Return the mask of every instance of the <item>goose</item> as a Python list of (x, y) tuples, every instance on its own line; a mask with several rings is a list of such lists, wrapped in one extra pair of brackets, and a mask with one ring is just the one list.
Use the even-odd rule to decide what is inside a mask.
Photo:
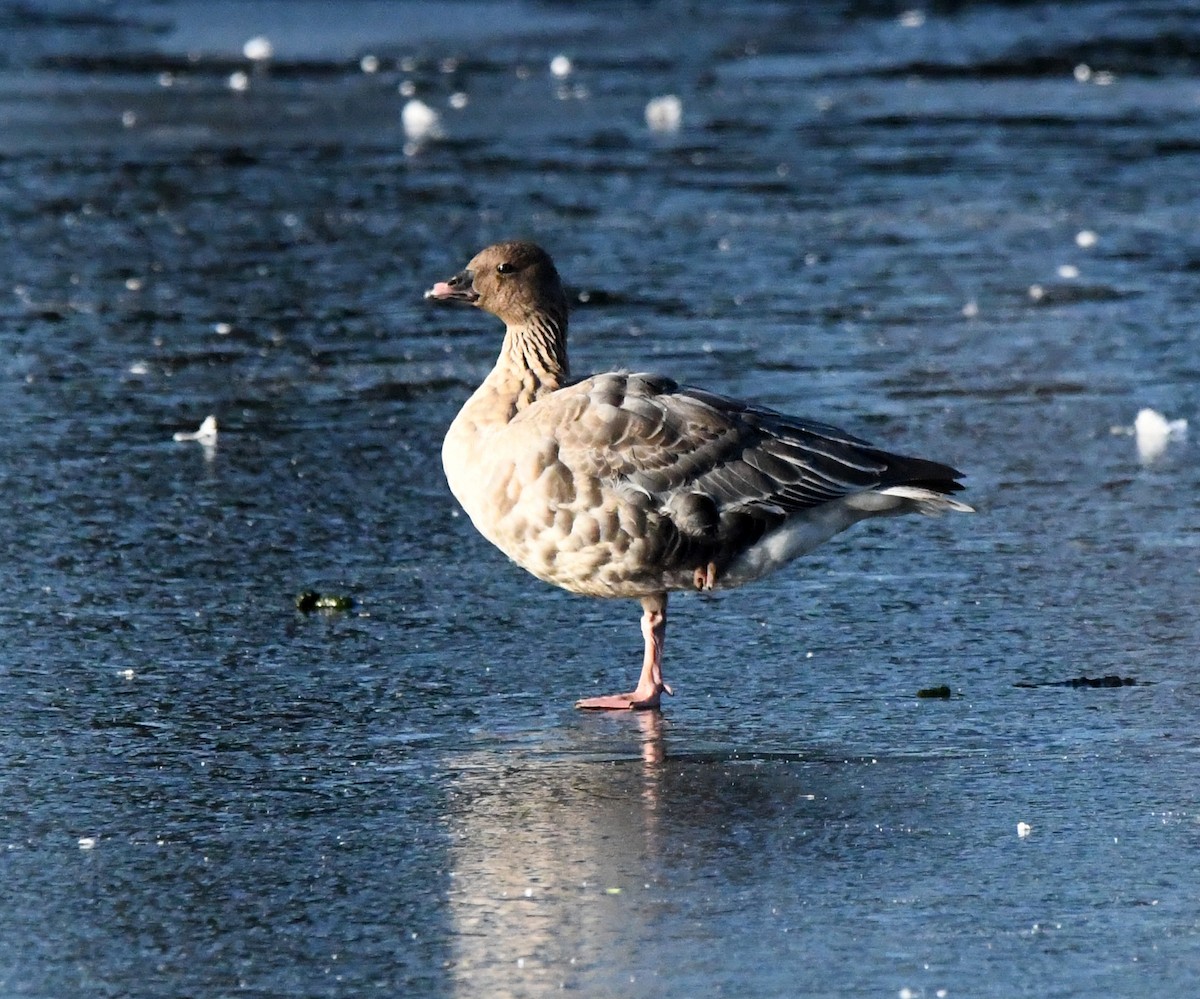
[(579, 595), (640, 600), (644, 653), (639, 681), (633, 691), (577, 700), (577, 709), (652, 709), (673, 690), (664, 680), (662, 664), (670, 592), (733, 589), (765, 576), (856, 523), (876, 516), (974, 511), (950, 495), (963, 489), (962, 473), (941, 462), (890, 453), (830, 425), (708, 392), (653, 373), (614, 371), (572, 380), (567, 350), (568, 300), (552, 257), (535, 243), (513, 239), (483, 248), (460, 272), (425, 291), (426, 299), (471, 305), (497, 317), (506, 327), (497, 362), (455, 417), (443, 441), (442, 461), (449, 488), (480, 534), (531, 575)]

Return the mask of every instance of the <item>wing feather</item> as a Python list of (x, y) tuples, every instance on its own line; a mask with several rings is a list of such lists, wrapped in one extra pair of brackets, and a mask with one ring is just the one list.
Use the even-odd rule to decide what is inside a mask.
[[(946, 494), (962, 488), (957, 470), (937, 462), (891, 454), (828, 424), (791, 417), (764, 407), (753, 406), (649, 374), (612, 373), (593, 377), (560, 391), (522, 412), (516, 419), (537, 419), (557, 438), (559, 458), (577, 475), (589, 476), (624, 493), (639, 492), (666, 517), (689, 506), (681, 501), (693, 494), (712, 503), (719, 514), (749, 514), (760, 532), (788, 515), (856, 493), (913, 483)], [(704, 520), (691, 515), (690, 523)]]

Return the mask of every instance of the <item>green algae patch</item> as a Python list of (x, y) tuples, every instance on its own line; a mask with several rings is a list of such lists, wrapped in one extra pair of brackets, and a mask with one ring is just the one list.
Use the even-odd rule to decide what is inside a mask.
[(353, 610), (355, 603), (352, 597), (338, 594), (323, 594), (312, 591), (303, 591), (295, 597), (294, 603), (298, 611), (305, 613), (312, 613), (316, 611), (335, 612), (345, 612)]

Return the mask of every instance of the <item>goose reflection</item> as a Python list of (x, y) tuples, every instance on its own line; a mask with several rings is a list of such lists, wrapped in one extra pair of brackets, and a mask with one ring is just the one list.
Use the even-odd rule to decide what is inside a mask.
[[(830, 768), (794, 757), (740, 760), (725, 753), (671, 755), (669, 721), (650, 710), (605, 718), (599, 732), (589, 718), (571, 732), (579, 739), (575, 754), (518, 759), (487, 751), (464, 754), (449, 761), (458, 774), (448, 800), (451, 877), (448, 901), (454, 938), (452, 969), (456, 995), (522, 996), (543, 989), (584, 988), (591, 994), (637, 994), (661, 972), (664, 926), (702, 926), (709, 916), (740, 920), (735, 899), (768, 883), (777, 892), (803, 891), (798, 845), (823, 824), (829, 799), (810, 790)], [(617, 745), (622, 755), (592, 756), (592, 748)], [(700, 943), (702, 955), (720, 943)]]
[(620, 718), (622, 755), (603, 758), (505, 761), (487, 753), (471, 754), (452, 761), (461, 771), (450, 799), (451, 869), (450, 910), (455, 942), (452, 973), (458, 995), (514, 996), (586, 981), (613, 947), (621, 947), (629, 924), (630, 902), (640, 905), (659, 894), (665, 848), (662, 825), (662, 808), (667, 756), (663, 718), (657, 711), (630, 712)]

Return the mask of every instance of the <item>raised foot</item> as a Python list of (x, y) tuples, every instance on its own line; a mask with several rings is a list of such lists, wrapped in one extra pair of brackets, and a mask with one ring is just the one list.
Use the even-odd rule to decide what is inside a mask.
[(655, 709), (659, 707), (662, 692), (673, 696), (672, 688), (664, 684), (657, 689), (647, 692), (636, 690), (628, 693), (581, 699), (575, 703), (575, 708), (585, 710), (630, 710)]

